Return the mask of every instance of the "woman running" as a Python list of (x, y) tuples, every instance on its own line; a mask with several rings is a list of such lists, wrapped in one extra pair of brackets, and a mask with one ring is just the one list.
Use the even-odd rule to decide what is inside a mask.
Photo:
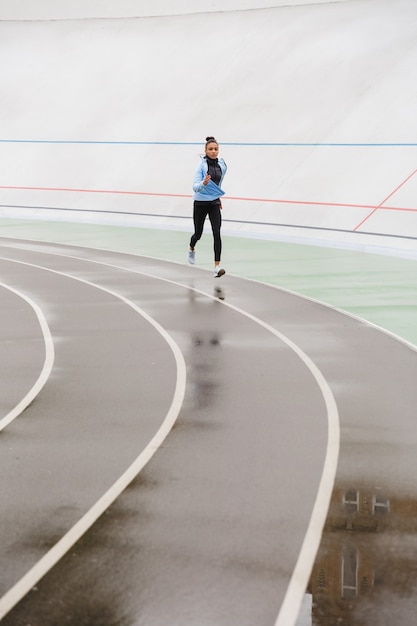
[(209, 215), (214, 241), (214, 277), (220, 277), (226, 273), (220, 265), (222, 246), (220, 231), (222, 219), (221, 214), (221, 197), (224, 193), (221, 186), (227, 167), (223, 159), (218, 157), (219, 145), (213, 136), (206, 137), (205, 152), (196, 170), (193, 183), (194, 199), (193, 211), (194, 233), (191, 238), (188, 258), (189, 264), (195, 264), (195, 247), (203, 233), (205, 218)]

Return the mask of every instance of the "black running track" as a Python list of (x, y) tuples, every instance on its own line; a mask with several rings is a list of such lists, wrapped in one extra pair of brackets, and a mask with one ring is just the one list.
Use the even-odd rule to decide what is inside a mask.
[[(0, 486), (1, 491), (0, 546), (0, 616), (5, 626), (85, 625), (220, 626), (294, 625), (319, 543), (340, 455), (346, 472), (349, 465), (343, 446), (355, 428), (371, 432), (375, 423), (386, 433), (412, 428), (417, 400), (417, 352), (371, 325), (311, 300), (263, 284), (227, 275), (217, 280), (205, 270), (143, 257), (78, 247), (2, 239), (0, 243), (1, 322), (0, 339)], [(379, 458), (373, 449), (373, 467)]]

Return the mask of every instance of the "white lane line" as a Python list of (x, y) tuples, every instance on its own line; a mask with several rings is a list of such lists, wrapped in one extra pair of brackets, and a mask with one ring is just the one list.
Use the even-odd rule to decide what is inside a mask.
[[(336, 475), (340, 446), (340, 423), (337, 405), (333, 394), (327, 381), (312, 359), (294, 342), (286, 336), (262, 320), (224, 301), (218, 301), (222, 304), (231, 308), (257, 323), (276, 336), (292, 350), (308, 368), (315, 379), (322, 394), (327, 411), (327, 420), (328, 434), (326, 452), (322, 473), (313, 509), (300, 552), (274, 626), (295, 626), (320, 544), (324, 526), (327, 516)], [(214, 299), (216, 296), (208, 296)]]
[(225, 301), (220, 300), (215, 296), (185, 284), (134, 269), (119, 266), (101, 261), (70, 255), (60, 255), (55, 252), (44, 252), (53, 256), (64, 256), (75, 260), (93, 263), (120, 270), (139, 274), (196, 292), (232, 309), (263, 327), (281, 340), (302, 360), (315, 379), (322, 394), (327, 411), (328, 433), (328, 438), (325, 459), (316, 498), (308, 526), (296, 564), (274, 626), (295, 626), (320, 543), (333, 489), (338, 462), (340, 443), (340, 425), (337, 405), (329, 384), (319, 369), (312, 360), (298, 345), (283, 334), (259, 318)]
[[(282, 604), (275, 622), (275, 626), (295, 626), (311, 574), (319, 547), (329, 507), (337, 469), (340, 446), (340, 423), (338, 409), (334, 396), (326, 379), (314, 362), (299, 346), (285, 335), (255, 316), (225, 301), (220, 300), (215, 296), (169, 279), (159, 278), (159, 279), (194, 291), (210, 298), (252, 320), (280, 339), (284, 343), (297, 355), (310, 371), (315, 379), (324, 399), (327, 412), (327, 420), (328, 434), (326, 452), (322, 473), (315, 501), (310, 519), (300, 552)], [(159, 277), (134, 270), (128, 270), (156, 279)]]
[(45, 357), (42, 369), (37, 380), (28, 392), (13, 409), (0, 420), (0, 432), (24, 411), (40, 392), (46, 383), (51, 373), (53, 366), (55, 356), (54, 345), (51, 333), (45, 317), (39, 306), (30, 298), (21, 292), (1, 282), (0, 286), (15, 294), (26, 302), (33, 310), (38, 320), (43, 336), (45, 351)]
[(158, 331), (168, 344), (172, 351), (176, 362), (177, 372), (176, 386), (171, 404), (167, 414), (162, 424), (152, 439), (136, 459), (119, 478), (71, 529), (9, 590), (0, 599), (0, 620), (29, 592), (87, 531), (135, 478), (152, 457), (161, 445), (171, 430), (179, 414), (185, 394), (186, 376), (186, 367), (184, 358), (180, 349), (174, 340), (165, 330), (143, 310), (125, 297), (110, 290), (80, 278), (33, 264), (12, 260), (13, 262), (34, 267), (73, 279), (103, 291), (119, 299), (138, 313), (145, 319)]
[[(298, 345), (276, 329), (257, 317), (213, 295), (181, 283), (133, 269), (123, 267), (99, 261), (86, 259), (91, 262), (139, 274), (188, 289), (217, 301), (260, 325), (277, 337), (284, 343), (297, 355), (310, 371), (316, 381), (324, 399), (327, 412), (328, 435), (325, 459), (315, 502), (299, 555), (282, 604), (275, 622), (275, 626), (295, 626), (319, 547), (334, 485), (338, 462), (340, 446), (340, 423), (337, 405), (329, 384), (315, 363)], [(75, 259), (86, 260), (81, 257), (70, 256)]]
[(275, 622), (275, 626), (295, 626), (311, 574), (319, 547), (334, 485), (338, 461), (340, 445), (340, 424), (337, 406), (333, 395), (327, 382), (313, 361), (309, 366), (321, 389), (327, 408), (328, 430), (328, 439), (325, 460), (317, 494), (308, 526), (298, 558), (294, 569), (282, 604)]

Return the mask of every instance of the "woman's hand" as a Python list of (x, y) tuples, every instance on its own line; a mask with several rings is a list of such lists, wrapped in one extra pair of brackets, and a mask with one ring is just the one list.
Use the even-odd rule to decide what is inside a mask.
[(204, 179), (203, 180), (203, 185), (205, 186), (207, 185), (211, 178), (211, 176), (207, 173)]

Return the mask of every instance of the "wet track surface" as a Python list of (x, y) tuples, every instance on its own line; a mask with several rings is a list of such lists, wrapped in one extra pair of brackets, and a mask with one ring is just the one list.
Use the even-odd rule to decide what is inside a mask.
[[(366, 595), (352, 594), (343, 609), (354, 624), (383, 624), (398, 613), (398, 593), (384, 567), (388, 535), (395, 538), (394, 556), (401, 555), (402, 589), (408, 589), (404, 610), (415, 601), (415, 590), (403, 561), (415, 544), (411, 530), (415, 497), (415, 423), (417, 355), (414, 350), (366, 323), (299, 296), (227, 275), (217, 281), (206, 271), (145, 258), (75, 247), (3, 241), (0, 259), (2, 307), (2, 395), (0, 420), (17, 404), (38, 375), (46, 352), (34, 311), (18, 294), (23, 294), (43, 311), (54, 341), (55, 356), (51, 375), (34, 402), (1, 432), (1, 481), (2, 517), (0, 590), (5, 595), (91, 508), (147, 446), (164, 421), (179, 385), (185, 389), (173, 427), (144, 468), (48, 573), (32, 584), (36, 588), (14, 603), (3, 598), (4, 624), (184, 625), (273, 624), (280, 613), (280, 625), (295, 623), (300, 598), (286, 596), (307, 533), (318, 545), (330, 495), (320, 501), (319, 515), (312, 520), (325, 469), (333, 486), (332, 467), (327, 465), (330, 436), (334, 460), (338, 451), (338, 414), (331, 412), (332, 393), (336, 399), (341, 428), (340, 458), (329, 514), (316, 564), (304, 556), (303, 573), (315, 600), (317, 616), (324, 609), (320, 601), (336, 580), (328, 554), (340, 556), (342, 564), (366, 553), (369, 571), (379, 571), (380, 586), (373, 587), (368, 569), (362, 576), (374, 590)], [(185, 359), (186, 377), (182, 371), (160, 328), (164, 329)], [(346, 591), (361, 582), (357, 576), (347, 584), (348, 569), (344, 573)], [(328, 593), (326, 613), (318, 623), (325, 624), (330, 612)], [(372, 601), (382, 589), (384, 603)], [(279, 613), (285, 597), (289, 606)]]

